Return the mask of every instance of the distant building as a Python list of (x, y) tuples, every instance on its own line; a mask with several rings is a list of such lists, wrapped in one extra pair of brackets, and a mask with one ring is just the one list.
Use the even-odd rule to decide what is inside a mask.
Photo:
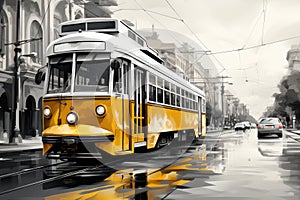
[[(17, 112), (20, 117), (17, 117), (17, 127), (20, 131), (23, 138), (34, 136), (41, 133), (42, 126), (41, 107), (42, 102), (41, 98), (43, 89), (42, 86), (37, 86), (34, 82), (34, 77), (37, 70), (46, 64), (45, 51), (48, 44), (59, 37), (58, 25), (63, 22), (69, 20), (73, 20), (86, 17), (110, 17), (111, 13), (108, 7), (117, 5), (116, 0), (75, 0), (71, 1), (67, 0), (20, 0), (21, 4), (20, 8), (20, 31), (19, 40), (24, 42), (20, 45), (21, 51), (19, 58), (20, 85), (19, 92), (19, 108)], [(16, 42), (16, 13), (18, 0), (4, 0), (3, 4), (0, 8), (0, 101), (0, 135), (4, 131), (10, 132), (10, 121), (12, 106), (12, 92), (14, 76), (13, 77), (14, 59), (14, 50), (15, 46), (12, 44)], [(33, 52), (35, 52), (35, 57), (29, 57)]]
[(298, 45), (292, 45), (290, 50), (289, 50), (287, 54), (287, 58), (286, 58), (289, 64), (289, 69), (292, 70), (296, 70), (300, 71), (300, 46)]
[(148, 32), (142, 32), (143, 35), (147, 40), (148, 45), (158, 51), (161, 58), (165, 61), (164, 65), (169, 69), (173, 71), (185, 79), (193, 83), (205, 92), (207, 101), (210, 102), (214, 101), (214, 104), (219, 105), (219, 103), (215, 103), (218, 98), (218, 91), (214, 91), (214, 85), (206, 81), (206, 78), (210, 77), (210, 71), (202, 66), (202, 62), (198, 61), (199, 55), (194, 54), (194, 50), (188, 43), (184, 43), (179, 47), (174, 43), (167, 43), (160, 40), (158, 34), (152, 26), (152, 31)]

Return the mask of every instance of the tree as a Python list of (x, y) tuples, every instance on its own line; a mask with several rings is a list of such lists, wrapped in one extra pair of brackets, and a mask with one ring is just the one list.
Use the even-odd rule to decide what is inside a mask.
[(290, 74), (284, 77), (283, 78), (278, 86), (279, 90), (280, 88), (280, 93), (276, 93), (272, 96), (275, 97), (274, 106), (274, 111), (273, 115), (278, 116), (284, 117), (288, 115), (287, 111), (286, 113), (287, 107), (290, 107), (295, 114), (297, 119), (299, 120), (300, 118), (300, 71), (299, 71), (294, 70), (290, 72)]

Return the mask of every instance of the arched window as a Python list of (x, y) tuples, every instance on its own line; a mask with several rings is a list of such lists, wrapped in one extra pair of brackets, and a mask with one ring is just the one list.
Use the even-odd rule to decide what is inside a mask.
[[(42, 64), (43, 52), (43, 41), (42, 39), (38, 39), (40, 40), (31, 41), (30, 47), (30, 51), (32, 52), (36, 52), (37, 54), (36, 58), (35, 58), (32, 60), (36, 63)], [(42, 30), (40, 25), (37, 21), (33, 21), (31, 25), (30, 34), (31, 38), (33, 39), (41, 38), (43, 37)]]
[(6, 44), (7, 42), (7, 21), (5, 16), (1, 11), (0, 14), (0, 53), (2, 57), (5, 54), (6, 50), (5, 42)]
[(76, 11), (75, 14), (75, 19), (79, 19), (83, 18), (83, 15), (81, 11), (79, 10), (80, 11)]

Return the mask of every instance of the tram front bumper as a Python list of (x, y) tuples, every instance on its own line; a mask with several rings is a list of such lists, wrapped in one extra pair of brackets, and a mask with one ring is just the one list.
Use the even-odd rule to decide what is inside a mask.
[(69, 136), (65, 137), (57, 136), (43, 136), (42, 139), (43, 143), (50, 144), (66, 144), (71, 145), (69, 144), (87, 143), (91, 143), (106, 142), (110, 142), (114, 140), (114, 136)]
[(99, 150), (96, 146), (96, 144), (103, 143), (112, 143), (114, 140), (114, 136), (111, 132), (101, 128), (87, 125), (82, 125), (70, 126), (65, 124), (63, 125), (50, 127), (44, 130), (42, 139), (43, 145), (43, 154), (50, 158), (62, 159), (67, 158), (99, 158), (100, 156)]
[(46, 153), (46, 157), (52, 159), (101, 159), (102, 156), (95, 144), (105, 142), (110, 142), (114, 140), (114, 136), (84, 136), (80, 137), (72, 136), (68, 137), (54, 136), (43, 136), (42, 139), (44, 147), (43, 150), (44, 156)]

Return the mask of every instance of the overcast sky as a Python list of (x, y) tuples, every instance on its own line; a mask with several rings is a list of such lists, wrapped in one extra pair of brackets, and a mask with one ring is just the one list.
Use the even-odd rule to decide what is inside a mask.
[[(299, 36), (299, 38), (276, 43), (253, 49), (213, 55), (222, 63), (220, 64), (211, 56), (221, 72), (224, 66), (226, 70), (221, 74), (233, 77), (228, 81), (233, 82), (232, 86), (225, 86), (244, 103), (246, 104), (253, 116), (257, 118), (261, 116), (266, 107), (273, 104), (274, 100), (272, 94), (278, 91), (277, 85), (281, 79), (287, 72), (288, 63), (286, 59), (287, 53), (292, 44), (298, 44), (300, 40), (300, 1), (298, 0), (184, 0), (118, 0), (119, 6), (111, 8), (116, 11), (113, 16), (122, 19), (127, 19), (136, 24), (138, 29), (151, 28), (153, 23), (156, 28), (176, 31), (190, 38), (203, 47), (203, 43), (212, 53), (227, 50), (245, 48), (280, 40), (296, 36)], [(179, 19), (183, 19), (184, 23)], [(147, 12), (143, 11), (144, 8)]]

